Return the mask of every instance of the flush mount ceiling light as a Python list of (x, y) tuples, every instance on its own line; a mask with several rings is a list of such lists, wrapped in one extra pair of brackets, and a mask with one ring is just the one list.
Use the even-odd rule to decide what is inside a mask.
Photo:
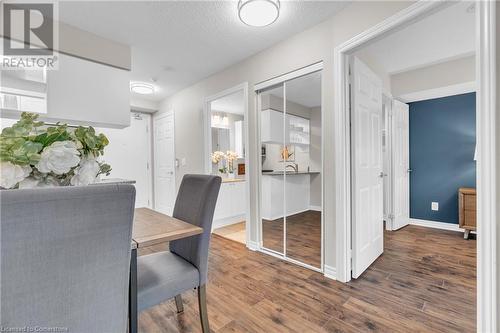
[(238, 5), (238, 14), (241, 21), (249, 26), (260, 27), (266, 26), (271, 24), (276, 21), (279, 15), (280, 5), (279, 0), (239, 0)]
[(145, 95), (153, 94), (154, 92), (154, 87), (152, 84), (141, 82), (134, 82), (130, 84), (130, 88), (132, 92)]

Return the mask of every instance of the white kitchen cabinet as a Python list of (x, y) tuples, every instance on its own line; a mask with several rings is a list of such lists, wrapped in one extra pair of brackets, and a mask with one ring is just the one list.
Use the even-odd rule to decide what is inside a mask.
[(231, 182), (226, 182), (221, 184), (221, 186), (218, 197), (214, 214), (214, 220), (212, 229), (240, 222), (245, 219), (246, 207), (246, 181), (233, 181)]
[(310, 144), (310, 121), (304, 118), (292, 115), (286, 115), (286, 127), (287, 125), (286, 138), (287, 144), (308, 145)]
[[(310, 209), (310, 173), (292, 173), (286, 175), (286, 187), (284, 183), (285, 179), (283, 175), (271, 174), (262, 174), (262, 183), (261, 215), (264, 220), (275, 220), (283, 217), (285, 210), (287, 216), (293, 215)], [(286, 197), (286, 202), (283, 201)]]
[(92, 125), (98, 127), (122, 128), (130, 126), (130, 71), (116, 68), (63, 54), (58, 54), (58, 70), (47, 70), (47, 113), (42, 116), (50, 121), (60, 121), (72, 124)]
[[(261, 141), (264, 143), (271, 143), (282, 144), (284, 139), (286, 144), (306, 145), (310, 145), (310, 122), (308, 119), (289, 114), (285, 114), (285, 123), (283, 123), (283, 113), (275, 110), (268, 109), (261, 112)], [(285, 127), (285, 134), (283, 131), (283, 127)]]
[(274, 143), (281, 144), (283, 141), (283, 134), (284, 136), (283, 127), (283, 114), (284, 113), (269, 109), (262, 111), (261, 116), (261, 139), (262, 143)]

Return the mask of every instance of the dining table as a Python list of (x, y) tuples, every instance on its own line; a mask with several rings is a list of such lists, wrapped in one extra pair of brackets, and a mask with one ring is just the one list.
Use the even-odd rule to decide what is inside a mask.
[(202, 228), (181, 220), (153, 210), (148, 208), (136, 208), (134, 216), (131, 247), (130, 277), (129, 288), (129, 333), (136, 333), (138, 329), (137, 294), (137, 250), (160, 244), (167, 244), (168, 242), (197, 235), (203, 232)]

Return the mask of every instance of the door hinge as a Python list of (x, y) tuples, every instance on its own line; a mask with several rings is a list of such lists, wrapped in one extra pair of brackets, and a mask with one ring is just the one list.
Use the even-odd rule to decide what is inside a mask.
[(150, 168), (149, 162), (147, 162), (147, 170), (151, 169)]

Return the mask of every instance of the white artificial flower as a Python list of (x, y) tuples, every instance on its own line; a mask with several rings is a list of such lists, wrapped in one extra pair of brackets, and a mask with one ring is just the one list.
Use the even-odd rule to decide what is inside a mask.
[(77, 145), (72, 141), (56, 141), (49, 146), (44, 148), (41, 154), (41, 158), (36, 167), (40, 172), (45, 173), (53, 172), (54, 174), (61, 175), (67, 173), (80, 162), (80, 154), (77, 149)]
[(40, 181), (32, 177), (28, 177), (26, 178), (20, 182), (19, 183), (19, 189), (29, 189), (33, 188), (38, 187), (39, 182)]
[(0, 186), (7, 189), (14, 187), (18, 183), (22, 181), (31, 174), (32, 168), (26, 165), (22, 166), (14, 164), (10, 162), (0, 162)]
[(76, 186), (85, 186), (94, 183), (98, 174), (100, 170), (100, 167), (97, 161), (93, 158), (88, 157), (83, 159), (82, 159), (78, 167), (74, 171), (74, 175), (71, 179), (71, 185)]

